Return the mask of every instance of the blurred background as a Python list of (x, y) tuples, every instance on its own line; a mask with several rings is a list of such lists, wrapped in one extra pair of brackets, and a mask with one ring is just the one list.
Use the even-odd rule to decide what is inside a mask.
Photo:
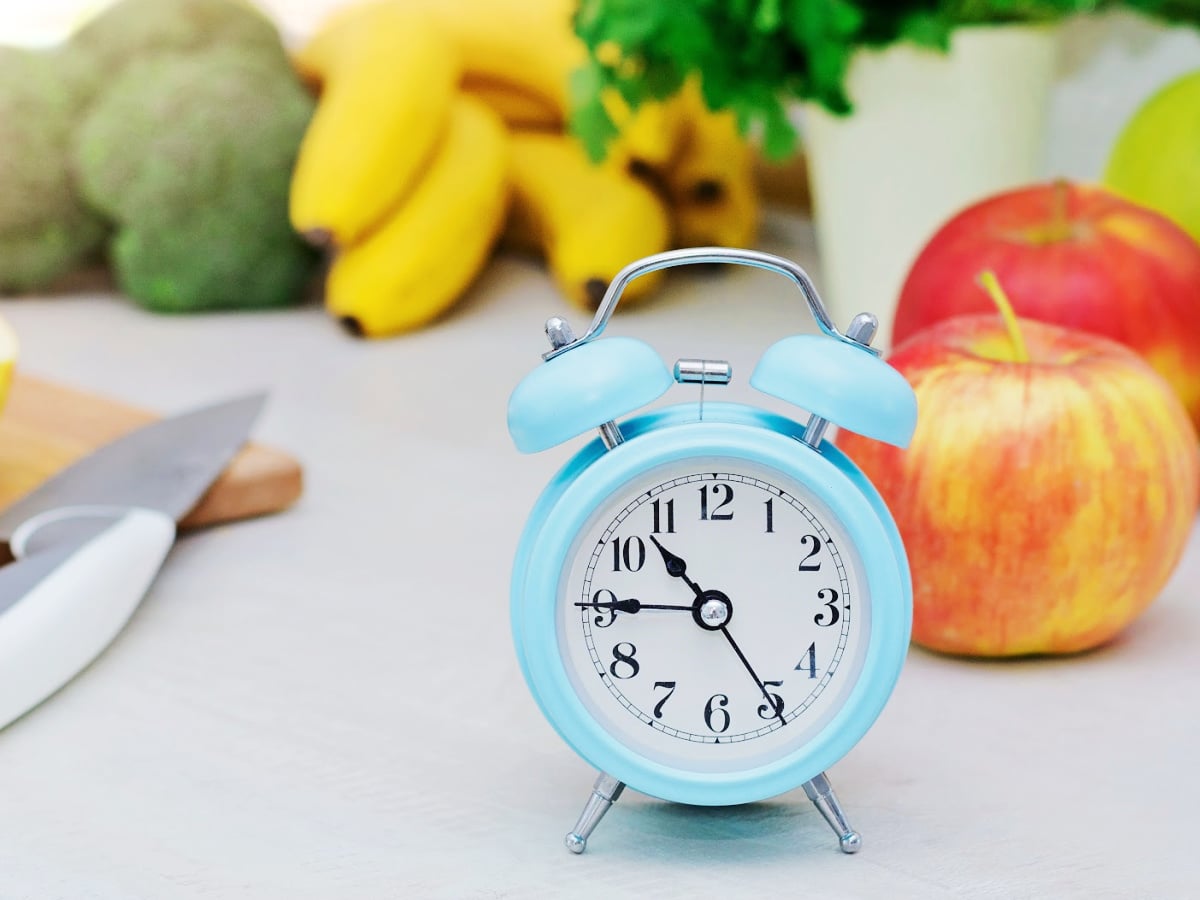
[[(1195, 810), (1196, 690), (1200, 385), (1200, 0), (645, 0), (47, 0), (0, 4), (0, 317), (0, 501), (2, 505), (148, 415), (123, 404), (169, 412), (266, 385), (273, 394), (258, 435), (283, 449), (258, 458), (225, 519), (289, 510), (183, 541), (120, 643), (50, 703), (0, 735), (3, 793), (14, 812), (0, 839), (0, 866), (22, 896), (164, 896), (200, 885), (230, 897), (262, 883), (272, 896), (541, 896), (562, 883), (559, 838), (590, 779), (526, 695), (508, 637), (507, 578), (526, 509), (582, 438), (531, 457), (516, 454), (503, 419), (508, 395), (547, 349), (541, 323), (563, 314), (581, 331), (618, 270), (645, 255), (696, 244), (753, 247), (794, 259), (811, 272), (839, 327), (865, 309), (880, 321), (876, 344), (916, 388), (923, 413), (908, 457), (836, 435), (885, 496), (910, 552), (916, 649), (891, 703), (865, 743), (839, 764), (879, 865), (856, 870), (858, 896), (1194, 897), (1200, 864), (1162, 836), (1189, 833)], [(671, 810), (626, 797), (639, 812), (581, 880), (601, 892), (776, 893), (801, 863), (813, 896), (845, 896), (845, 873), (800, 798), (731, 811)], [(751, 390), (743, 376), (768, 343), (812, 324), (785, 280), (741, 270), (659, 273), (630, 285), (612, 328), (646, 340), (664, 357), (732, 358), (737, 375), (723, 395), (803, 419), (804, 411)], [(735, 861), (712, 849), (733, 837), (749, 852)]]
[[(638, 220), (644, 233), (623, 243), (578, 238), (599, 253), (631, 258), (672, 244), (753, 244), (762, 205), (782, 205), (815, 216), (826, 295), (840, 311), (871, 309), (888, 328), (896, 295), (918, 251), (953, 212), (1004, 189), (1055, 178), (1120, 185), (1134, 176), (1105, 173), (1120, 133), (1155, 92), (1198, 66), (1200, 46), (1190, 2), (1039, 0), (1025, 4), (960, 4), (947, 0), (861, 14), (853, 3), (841, 25), (832, 17), (789, 46), (786, 28), (761, 14), (745, 35), (705, 3), (674, 32), (665, 26), (671, 4), (649, 4), (633, 13), (618, 4), (586, 3), (572, 35), (572, 3), (508, 4), (522, 11), (485, 37), (481, 23), (506, 18), (495, 5), (482, 18), (473, 5), (446, 4), (439, 14), (465, 79), (461, 84), (519, 131), (574, 131), (591, 157), (625, 155), (624, 166), (671, 208), (655, 234), (655, 200), (628, 194), (605, 213), (615, 224)], [(347, 236), (305, 215), (362, 221), (352, 244), (387, 218), (371, 206), (334, 212), (312, 181), (353, 207), (355, 189), (376, 194), (379, 207), (398, 208), (417, 180), (400, 169), (426, 166), (435, 137), (427, 137), (384, 182), (374, 171), (359, 176), (365, 187), (347, 187), (343, 158), (352, 144), (360, 161), (386, 157), (398, 123), (415, 114), (427, 135), (440, 135), (446, 114), (435, 112), (437, 78), (423, 81), (425, 111), (413, 102), (402, 65), (365, 76), (373, 84), (350, 101), (386, 120), (376, 127), (319, 124), (341, 114), (332, 96), (305, 143), (291, 197), (292, 224), (328, 258)], [(469, 250), (455, 277), (424, 301), (426, 310), (375, 322), (382, 295), (404, 291), (400, 275), (383, 284), (367, 259), (333, 268), (329, 304), (337, 319), (362, 333), (400, 333), (443, 314), (470, 285), (494, 246), (545, 257), (565, 296), (585, 305), (618, 264), (597, 258), (593, 274), (577, 272), (570, 237), (553, 237), (551, 221), (590, 189), (567, 168), (549, 197), (519, 173), (530, 157), (559, 152), (533, 141), (517, 147), (513, 206), (482, 247)], [(111, 4), (102, 0), (51, 0), (9, 6), (0, 11), (0, 42), (52, 49)], [(304, 62), (303, 49), (353, 3), (343, 0), (257, 0), (289, 52), (300, 53), (297, 74), (314, 93), (329, 74), (317, 61)], [(145, 26), (136, 5), (110, 18), (109, 31), (144, 29), (144, 37), (124, 43), (134, 57), (172, 44), (187, 50), (239, 43), (238, 30), (195, 3), (193, 35), (169, 22)], [(277, 281), (240, 300), (220, 299), (218, 284), (181, 283), (175, 299), (146, 299), (148, 305), (195, 308), (298, 303), (301, 257), (276, 243)], [(114, 224), (130, 211), (117, 209), (92, 168), (81, 172), (82, 128), (62, 126), (61, 143), (72, 143), (71, 184), (45, 182), (43, 189), (82, 194), (82, 204)], [(0, 279), (9, 292), (44, 288), (115, 236), (94, 220), (72, 255), (59, 246), (56, 261)], [(136, 299), (147, 295), (158, 263), (108, 244), (118, 280)], [(600, 47), (634, 60), (648, 51), (658, 66), (627, 77), (594, 52)], [(698, 44), (673, 56), (654, 47), (690, 29)], [(803, 16), (804, 4), (762, 3), (775, 17)], [(760, 78), (745, 79), (744, 59), (766, 52)], [(780, 116), (806, 138), (780, 140)], [(241, 277), (247, 253), (223, 277)], [(70, 113), (81, 121), (90, 102), (79, 102)], [(750, 86), (739, 92), (728, 88), (739, 77)], [(155, 39), (156, 26), (176, 36)], [(169, 152), (149, 145), (146, 156)], [(696, 129), (688, 119), (712, 120)]]

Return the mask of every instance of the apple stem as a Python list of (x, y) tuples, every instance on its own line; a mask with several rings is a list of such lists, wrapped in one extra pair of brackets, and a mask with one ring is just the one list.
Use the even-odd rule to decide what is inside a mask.
[(1015, 362), (1026, 363), (1031, 360), (1013, 306), (994, 272), (986, 269), (978, 277), (978, 282), (996, 306), (1004, 323), (1010, 340), (1013, 345)]
[(1070, 236), (1071, 230), (1068, 214), (1068, 207), (1070, 187), (1069, 182), (1062, 177), (1054, 181), (1052, 196), (1052, 221), (1050, 229), (1056, 240), (1063, 240)]

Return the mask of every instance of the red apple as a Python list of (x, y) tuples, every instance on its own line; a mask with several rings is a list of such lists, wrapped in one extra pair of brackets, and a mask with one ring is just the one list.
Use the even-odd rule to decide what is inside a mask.
[(1099, 188), (1058, 182), (1000, 194), (963, 210), (940, 229), (917, 258), (903, 287), (894, 321), (893, 344), (898, 344), (920, 329), (955, 315), (992, 310), (990, 301), (974, 282), (977, 272), (992, 269), (1003, 284), (1018, 315), (1104, 335), (1133, 348), (1170, 383), (1200, 429), (1200, 244), (1168, 218)]
[[(1200, 455), (1188, 414), (1163, 380), (1137, 354), (1106, 338), (1025, 319), (1014, 332), (995, 313), (951, 318), (921, 332), (894, 349), (889, 360), (914, 386), (921, 414), (911, 446), (905, 451), (846, 432), (837, 441), (881, 491), (895, 517), (910, 559), (914, 590), (914, 641), (937, 651), (975, 656), (1055, 654), (1084, 650), (1105, 643), (1136, 617), (1159, 593), (1182, 554), (1200, 497)], [(1023, 333), (1027, 353), (1013, 345)]]

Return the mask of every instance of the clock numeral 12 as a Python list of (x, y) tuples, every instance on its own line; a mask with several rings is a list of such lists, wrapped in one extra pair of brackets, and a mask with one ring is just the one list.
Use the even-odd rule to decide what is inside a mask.
[(721, 494), (725, 497), (709, 512), (709, 496), (710, 486), (705, 485), (700, 488), (700, 520), (732, 520), (734, 511), (720, 512), (723, 508), (732, 502), (734, 493), (731, 485), (722, 483), (711, 485), (712, 498), (716, 501)]

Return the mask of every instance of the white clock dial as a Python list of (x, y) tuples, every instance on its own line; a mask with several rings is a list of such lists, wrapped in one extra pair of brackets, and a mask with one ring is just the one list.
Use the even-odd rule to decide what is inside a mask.
[(800, 483), (771, 468), (735, 458), (713, 457), (692, 459), (661, 466), (625, 484), (594, 512), (574, 543), (560, 589), (557, 618), (560, 651), (576, 693), (591, 713), (614, 738), (652, 760), (701, 772), (733, 771), (768, 762), (802, 746), (842, 707), (861, 667), (869, 636), (870, 602), (858, 555), (833, 513)]

